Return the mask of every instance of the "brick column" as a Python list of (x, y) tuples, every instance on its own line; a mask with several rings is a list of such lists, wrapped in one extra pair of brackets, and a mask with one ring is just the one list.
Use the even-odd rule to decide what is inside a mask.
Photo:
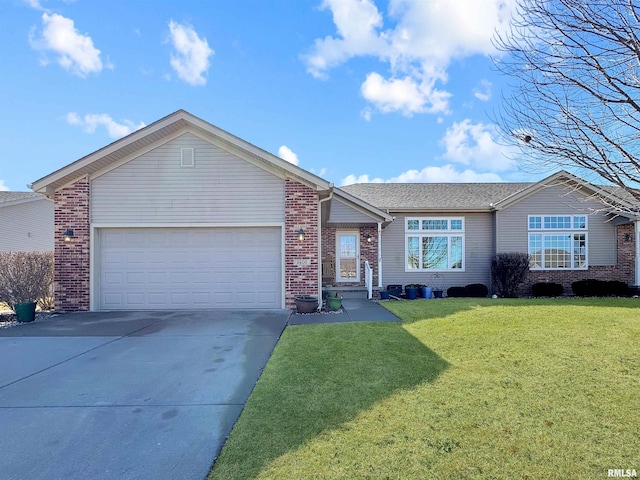
[[(377, 225), (375, 226), (366, 226), (360, 228), (360, 235), (361, 271), (361, 284), (365, 286), (365, 268), (364, 263), (366, 259), (369, 263), (372, 269), (372, 284), (375, 289), (378, 285), (378, 240)], [(369, 235), (372, 242), (368, 242), (367, 237)]]
[[(54, 237), (55, 269), (54, 279), (55, 285), (55, 309), (59, 311), (77, 311), (90, 310), (90, 242), (89, 195), (90, 187), (89, 180), (85, 177), (57, 191), (54, 198), (55, 204)], [(69, 242), (65, 242), (63, 236), (67, 229), (73, 230), (74, 237)]]
[(632, 223), (617, 226), (617, 264), (616, 266), (618, 270), (617, 275), (614, 279), (624, 281), (630, 285), (634, 285), (635, 281), (635, 242), (639, 240), (635, 238), (635, 225)]
[[(285, 183), (285, 297), (287, 309), (294, 305), (294, 297), (300, 295), (318, 296), (318, 274), (319, 270), (318, 259), (318, 211), (319, 201), (318, 194), (314, 189), (292, 180), (287, 179)], [(305, 240), (300, 242), (297, 232), (302, 228), (305, 233)]]

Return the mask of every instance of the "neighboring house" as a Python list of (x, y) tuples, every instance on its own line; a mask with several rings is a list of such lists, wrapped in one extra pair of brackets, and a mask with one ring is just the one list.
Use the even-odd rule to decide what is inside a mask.
[[(56, 309), (61, 310), (232, 308), (289, 308), (297, 295), (321, 295), (323, 285), (361, 287), (365, 282), (365, 262), (371, 266), (373, 285), (428, 283), (435, 272), (443, 276), (444, 287), (478, 282), (491, 285), (489, 262), (495, 251), (539, 251), (540, 269), (532, 268), (533, 280), (563, 281), (594, 276), (613, 278), (635, 283), (635, 216), (609, 216), (591, 194), (606, 194), (608, 200), (621, 201), (611, 192), (599, 189), (563, 172), (537, 184), (371, 184), (337, 188), (329, 182), (248, 143), (184, 111), (180, 110), (33, 183), (32, 189), (55, 200)], [(556, 253), (569, 248), (572, 265), (567, 269), (567, 253)], [(576, 186), (567, 194), (567, 181)]]
[(30, 192), (0, 191), (0, 252), (53, 251), (54, 247), (53, 229), (54, 221), (54, 202), (39, 194)]

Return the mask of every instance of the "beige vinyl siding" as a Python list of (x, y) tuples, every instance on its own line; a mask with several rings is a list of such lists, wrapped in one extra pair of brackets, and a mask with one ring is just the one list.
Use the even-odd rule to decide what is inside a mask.
[(576, 191), (568, 191), (566, 187), (558, 185), (542, 189), (509, 207), (497, 212), (497, 252), (504, 252), (516, 251), (523, 252), (528, 252), (528, 215), (586, 215), (588, 228), (588, 266), (598, 266), (615, 265), (617, 256), (616, 248), (616, 232), (614, 222), (608, 221), (610, 217), (601, 212), (593, 213), (603, 208), (602, 204)]
[(352, 207), (339, 200), (334, 197), (331, 201), (330, 217), (329, 222), (332, 223), (350, 224), (355, 223), (375, 223), (375, 220)]
[[(284, 221), (284, 180), (190, 133), (185, 134), (96, 178), (91, 182), (91, 219), (93, 223), (113, 224), (176, 223), (214, 223), (231, 224), (280, 223)], [(181, 148), (194, 148), (195, 167), (181, 167)]]
[(432, 273), (423, 271), (419, 272), (405, 272), (405, 222), (406, 217), (457, 218), (464, 217), (465, 272), (439, 272), (444, 278), (444, 289), (453, 286), (462, 286), (472, 283), (482, 283), (490, 287), (490, 261), (493, 254), (492, 231), (492, 217), (490, 213), (454, 213), (446, 215), (421, 214), (417, 213), (405, 214), (391, 212), (397, 218), (382, 232), (383, 283), (385, 287), (389, 284), (402, 284), (417, 283), (430, 285)]
[(0, 251), (4, 252), (11, 251), (54, 251), (54, 203), (44, 197), (41, 199), (4, 206), (0, 208)]

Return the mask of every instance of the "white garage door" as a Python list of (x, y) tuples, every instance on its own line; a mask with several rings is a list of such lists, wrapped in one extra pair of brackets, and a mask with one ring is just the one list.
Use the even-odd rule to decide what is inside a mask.
[(98, 308), (102, 310), (132, 309), (267, 308), (281, 308), (281, 228), (262, 228), (124, 228), (100, 229), (98, 246), (99, 270), (99, 297)]

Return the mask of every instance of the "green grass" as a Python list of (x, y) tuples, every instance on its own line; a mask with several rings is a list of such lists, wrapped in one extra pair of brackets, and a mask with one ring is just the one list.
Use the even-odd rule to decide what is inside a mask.
[(287, 328), (211, 473), (211, 479), (271, 478), (276, 479), (354, 479), (471, 478), (475, 479), (606, 478), (608, 468), (640, 468), (640, 300), (508, 300), (448, 299), (386, 303), (389, 309), (405, 321), (401, 324), (372, 323), (305, 326)]

